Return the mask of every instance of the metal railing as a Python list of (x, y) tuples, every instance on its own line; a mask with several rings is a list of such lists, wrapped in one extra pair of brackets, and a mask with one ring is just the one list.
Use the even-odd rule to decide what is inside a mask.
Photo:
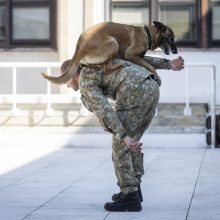
[[(57, 62), (6, 62), (4, 63), (0, 63), (0, 68), (12, 68), (12, 94), (6, 94), (0, 95), (0, 103), (3, 103), (4, 98), (6, 98), (8, 103), (12, 103), (11, 115), (16, 116), (20, 114), (19, 108), (18, 110), (17, 105), (22, 99), (22, 103), (26, 97), (26, 103), (34, 99), (36, 103), (41, 102), (47, 104), (46, 111), (46, 115), (51, 116), (54, 114), (54, 110), (51, 106), (52, 103), (63, 103), (67, 102), (72, 103), (80, 103), (80, 98), (79, 93), (72, 93), (71, 95), (67, 94), (52, 94), (51, 89), (51, 83), (47, 80), (47, 90), (46, 94), (37, 94), (33, 95), (19, 94), (17, 92), (17, 68), (44, 68), (50, 76), (51, 72), (51, 68), (59, 68), (61, 63)], [(211, 69), (210, 80), (211, 84), (210, 99), (207, 103), (210, 104), (210, 111), (209, 113), (211, 117), (211, 147), (214, 148), (216, 143), (215, 142), (215, 136), (216, 130), (215, 130), (216, 98), (216, 69), (214, 65), (207, 63), (208, 64), (200, 63), (187, 63), (185, 71), (185, 102), (184, 115), (190, 116), (192, 111), (190, 107), (190, 83), (189, 75), (191, 67), (208, 67)], [(80, 112), (81, 115), (87, 115), (88, 111), (82, 106)], [(38, 77), (41, 77), (40, 73)]]
[(207, 63), (187, 63), (186, 67), (185, 78), (186, 76), (185, 83), (185, 102), (184, 115), (186, 115), (190, 116), (192, 113), (190, 106), (190, 81), (189, 75), (191, 67), (207, 67), (211, 69), (210, 80), (211, 84), (210, 99), (208, 104), (210, 104), (210, 110), (208, 114), (209, 115), (211, 116), (211, 128), (206, 131), (207, 132), (211, 131), (211, 148), (215, 148), (216, 144), (216, 117), (215, 119), (216, 113), (216, 68), (213, 64)]
[[(51, 86), (51, 82), (47, 81), (47, 85), (46, 94), (18, 94), (17, 91), (17, 70), (20, 68), (24, 69), (27, 68), (45, 68), (45, 70), (50, 76), (51, 74), (51, 69), (54, 68), (60, 68), (61, 63), (57, 62), (6, 62), (4, 63), (0, 63), (0, 69), (3, 68), (11, 69), (12, 71), (12, 93), (10, 94), (1, 94), (0, 97), (0, 103), (11, 103), (12, 105), (11, 114), (12, 116), (16, 116), (20, 115), (20, 111), (17, 107), (18, 102), (19, 103), (29, 103), (34, 101), (34, 103), (46, 103), (47, 106), (45, 112), (47, 116), (51, 116), (54, 114), (54, 110), (51, 106), (52, 103), (67, 103), (74, 102), (80, 103), (80, 98), (79, 93), (65, 94), (52, 94)], [(39, 73), (39, 77), (41, 77), (40, 71)], [(84, 107), (83, 106), (82, 109), (82, 113), (84, 109)], [(5, 100), (7, 101), (2, 101)]]

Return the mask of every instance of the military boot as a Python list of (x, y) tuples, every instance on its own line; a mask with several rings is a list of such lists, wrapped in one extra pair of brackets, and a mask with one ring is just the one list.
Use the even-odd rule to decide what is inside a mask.
[[(121, 191), (120, 193), (114, 194), (112, 196), (112, 201), (117, 201), (122, 195), (123, 197), (123, 193)], [(138, 195), (141, 202), (143, 202), (143, 198), (141, 190), (140, 184), (138, 184)]]
[(119, 200), (122, 195), (123, 197), (123, 192), (118, 192), (120, 193), (116, 193), (112, 195), (112, 201), (118, 201)]
[(142, 208), (141, 203), (138, 194), (138, 192), (136, 191), (131, 193), (125, 194), (123, 193), (117, 201), (113, 202), (109, 202), (105, 204), (104, 208), (108, 211), (133, 211), (131, 212), (141, 211)]

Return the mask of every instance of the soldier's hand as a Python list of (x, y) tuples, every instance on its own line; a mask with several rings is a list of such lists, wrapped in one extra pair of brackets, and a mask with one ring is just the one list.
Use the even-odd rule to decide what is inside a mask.
[(184, 59), (180, 56), (177, 58), (169, 61), (170, 67), (170, 69), (176, 71), (181, 71), (179, 70), (184, 69)]
[(142, 149), (142, 147), (143, 143), (133, 141), (135, 140), (133, 139), (128, 136), (127, 135), (124, 139), (125, 144), (132, 150), (136, 152), (140, 152)]

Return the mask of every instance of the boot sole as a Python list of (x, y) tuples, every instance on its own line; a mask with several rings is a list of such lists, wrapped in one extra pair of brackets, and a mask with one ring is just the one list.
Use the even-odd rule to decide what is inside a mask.
[[(113, 195), (112, 197), (112, 201), (115, 202), (119, 200), (121, 198), (119, 197), (116, 199)], [(140, 198), (140, 202), (143, 202), (143, 196), (142, 198), (138, 197)]]
[(141, 205), (138, 205), (130, 207), (125, 211), (134, 212), (138, 212), (142, 210), (142, 206)]
[[(115, 202), (119, 200), (119, 197), (118, 199), (112, 198), (112, 201)], [(141, 204), (143, 201), (143, 199), (140, 199)]]
[(131, 205), (126, 207), (122, 207), (113, 209), (110, 208), (106, 209), (107, 211), (122, 212), (127, 212), (125, 211), (132, 212), (138, 212), (142, 210), (142, 206), (138, 204), (139, 205)]

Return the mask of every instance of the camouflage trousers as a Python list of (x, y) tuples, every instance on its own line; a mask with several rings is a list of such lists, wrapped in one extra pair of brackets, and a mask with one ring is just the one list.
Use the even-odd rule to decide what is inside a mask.
[[(127, 135), (131, 137), (137, 141), (139, 141), (143, 134), (149, 126), (155, 114), (156, 108), (159, 98), (159, 87), (156, 81), (150, 77), (140, 84), (140, 85), (126, 100), (124, 104), (124, 109), (116, 110), (116, 112), (126, 131)], [(144, 173), (144, 169), (143, 158), (144, 154), (141, 152), (135, 152), (130, 150), (124, 142), (119, 139), (116, 135), (113, 135), (112, 142), (112, 158), (115, 170), (116, 175), (118, 180), (118, 185), (122, 192), (126, 193), (126, 194), (137, 190), (137, 185), (141, 182), (141, 178)], [(130, 107), (132, 102), (134, 103), (134, 106), (127, 109), (125, 104), (128, 103)]]

